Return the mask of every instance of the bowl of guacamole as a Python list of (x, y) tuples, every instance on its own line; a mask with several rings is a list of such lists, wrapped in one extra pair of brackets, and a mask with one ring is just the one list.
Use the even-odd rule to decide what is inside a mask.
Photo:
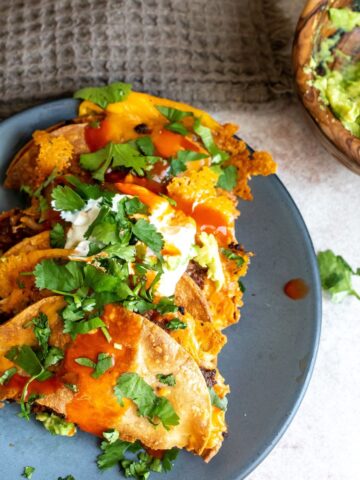
[(303, 11), (298, 24), (294, 42), (293, 55), (296, 85), (301, 100), (315, 124), (321, 132), (322, 140), (328, 150), (352, 170), (360, 175), (360, 0), (350, 1), (332, 1), (310, 0)]

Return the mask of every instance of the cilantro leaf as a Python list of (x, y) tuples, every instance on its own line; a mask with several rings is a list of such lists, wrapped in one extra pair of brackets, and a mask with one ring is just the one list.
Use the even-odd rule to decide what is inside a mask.
[(231, 250), (231, 249), (222, 248), (221, 250), (222, 254), (228, 258), (230, 260), (232, 260), (236, 262), (237, 267), (241, 267), (244, 263), (244, 258)]
[(151, 386), (144, 381), (138, 374), (129, 372), (131, 373), (123, 373), (118, 379), (114, 391), (120, 405), (123, 405), (123, 397), (129, 398), (136, 404), (139, 415), (147, 417), (152, 423), (157, 417), (168, 431), (170, 426), (177, 425), (179, 424), (179, 418), (171, 404), (166, 398), (156, 396)]
[(181, 120), (186, 117), (193, 116), (193, 113), (191, 112), (182, 111), (174, 108), (164, 106), (156, 105), (156, 109), (171, 122), (177, 122)]
[(83, 88), (79, 90), (74, 93), (74, 97), (79, 99), (88, 100), (98, 105), (102, 108), (106, 108), (110, 103), (120, 102), (126, 99), (131, 91), (131, 84), (120, 82), (116, 82), (102, 87), (89, 87)]
[(35, 468), (31, 466), (25, 466), (22, 475), (24, 478), (31, 479), (33, 474), (35, 470)]
[(181, 135), (185, 136), (190, 133), (189, 132), (186, 127), (182, 124), (178, 122), (172, 122), (172, 123), (165, 125), (165, 129)]
[(174, 375), (172, 374), (157, 374), (156, 377), (159, 381), (160, 382), (166, 385), (171, 386), (175, 386), (176, 384), (176, 379)]
[(115, 439), (117, 440), (111, 442), (107, 441), (103, 441), (101, 444), (101, 448), (104, 452), (98, 456), (97, 460), (97, 464), (100, 470), (104, 470), (110, 468), (114, 466), (124, 458), (126, 451), (130, 449), (134, 451), (141, 449), (141, 446), (139, 442), (135, 442), (134, 444), (119, 439)]
[(36, 338), (40, 347), (41, 351), (40, 360), (44, 361), (48, 353), (49, 347), (48, 343), (50, 338), (51, 332), (48, 321), (48, 317), (44, 313), (40, 312), (38, 316), (32, 319), (33, 329)]
[(165, 328), (168, 330), (172, 330), (185, 329), (187, 328), (187, 324), (177, 318), (174, 318), (165, 324)]
[(55, 209), (59, 211), (76, 211), (80, 210), (85, 206), (85, 202), (82, 197), (77, 194), (73, 189), (67, 186), (58, 186), (54, 188), (51, 194), (54, 204)]
[(201, 139), (205, 147), (212, 156), (212, 164), (219, 164), (223, 162), (229, 158), (228, 153), (219, 149), (214, 141), (210, 128), (206, 127), (202, 125), (198, 117), (195, 122), (193, 127), (194, 131)]
[(333, 301), (338, 302), (348, 295), (354, 296), (360, 300), (360, 294), (354, 290), (352, 283), (352, 275), (360, 275), (360, 269), (354, 270), (349, 265), (342, 256), (336, 255), (330, 250), (325, 251), (319, 252), (317, 256), (321, 280), (322, 288), (329, 293)]
[(88, 367), (94, 370), (91, 376), (97, 379), (102, 375), (108, 370), (114, 366), (114, 360), (112, 355), (108, 353), (99, 353), (97, 359), (96, 363), (90, 359), (85, 357), (80, 357), (75, 359), (75, 362), (82, 366)]
[[(135, 175), (144, 176), (146, 170), (148, 170), (158, 159), (158, 157), (150, 156), (144, 156), (140, 150), (135, 146), (138, 145), (130, 142), (122, 144), (116, 144), (110, 142), (103, 148), (95, 152), (80, 155), (80, 165), (85, 169), (91, 171), (94, 178), (102, 182), (104, 181), (104, 175), (110, 166), (115, 169), (120, 167), (130, 169)], [(149, 144), (145, 147), (149, 152)]]
[(93, 330), (99, 328), (106, 327), (106, 326), (100, 317), (94, 317), (90, 319), (73, 322), (65, 321), (64, 328), (64, 333), (69, 333), (74, 339), (77, 334), (84, 334), (88, 333)]
[(0, 385), (6, 385), (7, 382), (14, 376), (17, 371), (18, 370), (14, 367), (12, 367), (3, 372), (3, 373), (0, 377)]
[(175, 461), (179, 453), (179, 449), (175, 447), (171, 449), (166, 451), (165, 452), (162, 459), (162, 465), (165, 472), (167, 472), (171, 470), (173, 466), (172, 462)]
[(238, 176), (236, 167), (233, 164), (222, 169), (222, 172), (218, 179), (217, 186), (224, 189), (228, 191), (232, 191), (236, 185), (237, 183)]
[(92, 374), (93, 379), (94, 378), (98, 378), (102, 375), (108, 370), (113, 367), (114, 363), (114, 359), (112, 355), (108, 353), (99, 353), (97, 360), (96, 367), (95, 365), (95, 370)]
[(80, 365), (83, 366), (95, 369), (96, 365), (92, 360), (86, 357), (79, 357), (74, 359), (75, 362)]
[(103, 183), (105, 174), (111, 163), (112, 157), (112, 144), (108, 143), (106, 146), (99, 150), (91, 153), (81, 154), (80, 157), (80, 166), (85, 169), (91, 171), (93, 178)]
[(247, 290), (246, 289), (244, 285), (240, 279), (238, 279), (238, 284), (241, 292), (243, 293)]
[(64, 178), (66, 178), (67, 182), (75, 187), (80, 196), (87, 200), (92, 199), (98, 199), (103, 196), (104, 193), (98, 185), (90, 184), (85, 183), (81, 181), (76, 177), (72, 175), (68, 175)]
[(118, 282), (117, 278), (103, 271), (98, 269), (92, 265), (86, 265), (84, 269), (85, 278), (86, 284), (92, 288), (95, 292), (99, 292), (113, 291), (117, 286)]
[(211, 404), (224, 411), (228, 410), (227, 409), (228, 401), (226, 397), (220, 398), (212, 387), (208, 389), (210, 390), (209, 391), (211, 402)]
[(186, 171), (187, 168), (185, 163), (176, 158), (172, 160), (171, 159), (170, 168), (170, 174), (175, 177), (176, 176), (185, 171)]
[(155, 226), (150, 223), (144, 219), (139, 219), (132, 227), (132, 231), (135, 236), (141, 241), (147, 245), (155, 254), (159, 254), (164, 244), (163, 238), (161, 234), (156, 230)]
[(71, 292), (81, 287), (84, 283), (83, 271), (84, 265), (80, 262), (71, 261), (64, 265), (57, 264), (53, 259), (46, 259), (37, 264), (33, 272), (37, 288), (41, 289), (45, 288), (57, 292)]
[(116, 224), (106, 221), (102, 222), (102, 223), (95, 225), (92, 229), (91, 233), (91, 237), (105, 244), (116, 244), (119, 240), (118, 228)]
[(42, 423), (45, 429), (49, 431), (52, 435), (73, 436), (76, 432), (76, 427), (74, 423), (68, 422), (63, 418), (53, 413), (41, 412), (36, 415), (35, 419)]
[(172, 297), (162, 297), (158, 303), (156, 305), (156, 310), (157, 310), (162, 314), (178, 312), (179, 308), (174, 302), (174, 296), (170, 296)]
[(56, 347), (50, 347), (46, 356), (44, 360), (44, 367), (47, 368), (51, 366), (55, 365), (61, 361), (64, 357), (64, 353), (60, 348)]
[(155, 151), (155, 148), (152, 140), (150, 136), (145, 136), (138, 138), (135, 142), (138, 148), (144, 156), (153, 156)]
[(148, 208), (144, 203), (140, 201), (138, 197), (132, 197), (134, 198), (125, 199), (124, 205), (125, 207), (126, 212), (128, 215), (132, 215), (137, 213), (141, 213), (145, 214), (148, 212)]
[(14, 346), (5, 354), (5, 358), (13, 362), (32, 377), (35, 377), (43, 372), (43, 368), (37, 356), (31, 347), (27, 345), (21, 346)]
[(206, 158), (208, 157), (208, 155), (201, 153), (189, 150), (180, 150), (177, 154), (176, 158), (172, 159), (170, 166), (170, 173), (175, 176), (182, 172), (186, 170), (186, 163), (190, 161), (194, 161)]
[(59, 223), (56, 223), (53, 227), (50, 233), (50, 244), (52, 248), (64, 248), (66, 239), (65, 238), (65, 234), (63, 226)]
[(75, 480), (75, 479), (72, 475), (68, 475), (65, 477), (58, 477), (58, 480)]

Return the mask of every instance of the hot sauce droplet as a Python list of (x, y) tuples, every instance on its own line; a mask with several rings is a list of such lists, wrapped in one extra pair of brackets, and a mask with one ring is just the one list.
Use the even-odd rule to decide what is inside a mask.
[(284, 289), (284, 293), (290, 298), (294, 300), (297, 300), (302, 299), (306, 297), (309, 291), (309, 287), (302, 278), (296, 278), (292, 279), (285, 284)]

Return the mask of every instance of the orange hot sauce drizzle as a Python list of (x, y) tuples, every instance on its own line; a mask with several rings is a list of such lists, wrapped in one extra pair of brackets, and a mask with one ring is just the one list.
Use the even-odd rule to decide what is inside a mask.
[(298, 300), (302, 299), (306, 297), (309, 291), (309, 287), (302, 278), (295, 278), (286, 283), (284, 287), (284, 292), (287, 296), (293, 300)]
[[(66, 373), (76, 374), (78, 391), (66, 408), (66, 421), (74, 422), (83, 430), (96, 435), (101, 436), (104, 431), (110, 428), (117, 428), (119, 420), (131, 402), (124, 400), (124, 407), (121, 407), (114, 395), (113, 389), (119, 376), (128, 370), (134, 359), (141, 331), (141, 320), (134, 316), (130, 319), (128, 313), (124, 316), (124, 311), (121, 307), (113, 305), (107, 305), (102, 318), (108, 327), (112, 340), (109, 344), (100, 330), (88, 334), (78, 335), (66, 352), (64, 369)], [(114, 366), (108, 370), (97, 379), (91, 377), (92, 369), (77, 364), (74, 359), (85, 356), (95, 362), (99, 353), (108, 353), (112, 355), (114, 360)], [(114, 344), (120, 345), (121, 349), (115, 348)]]

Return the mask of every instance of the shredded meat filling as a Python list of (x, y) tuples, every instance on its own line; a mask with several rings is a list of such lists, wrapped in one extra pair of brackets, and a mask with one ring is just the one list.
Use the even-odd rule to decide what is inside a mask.
[(190, 261), (186, 272), (199, 287), (201, 289), (203, 289), (208, 269), (206, 267), (202, 267), (197, 263), (193, 261)]

